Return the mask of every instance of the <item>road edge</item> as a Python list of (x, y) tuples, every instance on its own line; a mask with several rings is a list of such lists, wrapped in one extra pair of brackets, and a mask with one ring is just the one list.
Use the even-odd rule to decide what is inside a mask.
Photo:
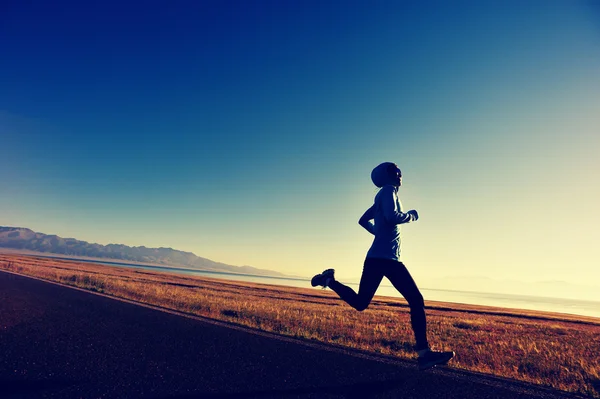
[[(285, 342), (302, 345), (313, 349), (329, 351), (378, 362), (394, 365), (405, 368), (416, 368), (416, 361), (411, 361), (390, 356), (318, 341), (297, 337), (293, 337), (256, 329), (233, 323), (184, 312), (168, 308), (110, 295), (37, 277), (6, 270), (0, 268), (0, 272), (52, 284), (90, 294), (170, 314), (248, 333)], [(534, 384), (498, 376), (460, 369), (445, 366), (424, 371), (424, 373), (430, 373), (465, 381), (470, 381), (498, 388), (506, 389), (518, 393), (524, 393), (544, 399), (560, 399), (575, 398), (588, 399), (592, 397)]]

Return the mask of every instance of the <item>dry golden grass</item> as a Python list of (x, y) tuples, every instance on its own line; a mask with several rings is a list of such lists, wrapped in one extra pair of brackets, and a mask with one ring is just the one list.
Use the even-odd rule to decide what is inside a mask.
[[(410, 359), (415, 357), (412, 350), (413, 338), (406, 301), (396, 298), (376, 297), (367, 311), (358, 312), (339, 300), (334, 292), (237, 282), (75, 262), (15, 255), (0, 255), (0, 269), (37, 277), (107, 294), (285, 335), (318, 341)], [(437, 348), (455, 350), (458, 354), (450, 367), (497, 375), (600, 398), (600, 319), (589, 317), (454, 304), (426, 301), (430, 343)]]

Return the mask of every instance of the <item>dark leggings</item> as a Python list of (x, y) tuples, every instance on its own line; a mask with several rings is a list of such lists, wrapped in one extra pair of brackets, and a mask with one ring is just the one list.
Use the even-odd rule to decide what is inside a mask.
[(336, 281), (331, 281), (329, 287), (340, 296), (340, 298), (358, 311), (362, 311), (367, 308), (383, 278), (385, 276), (407, 301), (410, 307), (411, 323), (416, 339), (416, 350), (427, 349), (428, 345), (426, 334), (426, 320), (423, 297), (410, 274), (402, 262), (389, 259), (383, 259), (367, 258), (365, 261), (358, 294), (351, 288)]

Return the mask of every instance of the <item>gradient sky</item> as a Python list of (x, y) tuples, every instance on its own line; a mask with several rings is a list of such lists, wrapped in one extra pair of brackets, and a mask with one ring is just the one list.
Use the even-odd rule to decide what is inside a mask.
[(342, 281), (357, 282), (372, 237), (357, 224), (359, 216), (371, 205), (376, 191), (370, 180), (370, 170), (382, 161), (396, 161), (403, 171), (404, 183), (399, 194), (406, 209), (418, 209), (420, 220), (403, 228), (403, 259), (420, 285), (454, 289), (457, 281), (473, 286), (479, 277), (526, 282), (556, 280), (600, 288), (600, 8), (597, 2), (545, 1), (484, 2), (227, 1), (69, 2), (59, 1), (7, 2), (0, 8), (0, 225), (27, 227), (40, 232), (105, 244), (175, 248), (225, 263), (254, 266), (307, 277), (333, 266)]

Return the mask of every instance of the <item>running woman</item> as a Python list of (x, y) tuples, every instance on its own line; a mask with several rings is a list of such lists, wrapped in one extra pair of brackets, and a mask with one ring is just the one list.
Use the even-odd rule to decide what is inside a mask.
[(431, 350), (428, 343), (426, 329), (426, 318), (423, 298), (416, 284), (405, 266), (400, 260), (400, 225), (418, 220), (418, 212), (413, 210), (403, 213), (397, 192), (402, 183), (401, 171), (395, 163), (385, 162), (374, 168), (371, 174), (372, 181), (380, 189), (375, 197), (374, 204), (360, 217), (359, 224), (375, 237), (373, 242), (366, 256), (358, 294), (351, 288), (335, 280), (334, 269), (328, 269), (312, 278), (311, 285), (331, 288), (343, 300), (358, 311), (362, 311), (367, 308), (383, 278), (385, 276), (407, 301), (410, 307), (411, 323), (416, 341), (415, 349), (418, 355), (418, 368), (422, 370), (447, 363), (454, 355), (453, 351), (441, 352)]

